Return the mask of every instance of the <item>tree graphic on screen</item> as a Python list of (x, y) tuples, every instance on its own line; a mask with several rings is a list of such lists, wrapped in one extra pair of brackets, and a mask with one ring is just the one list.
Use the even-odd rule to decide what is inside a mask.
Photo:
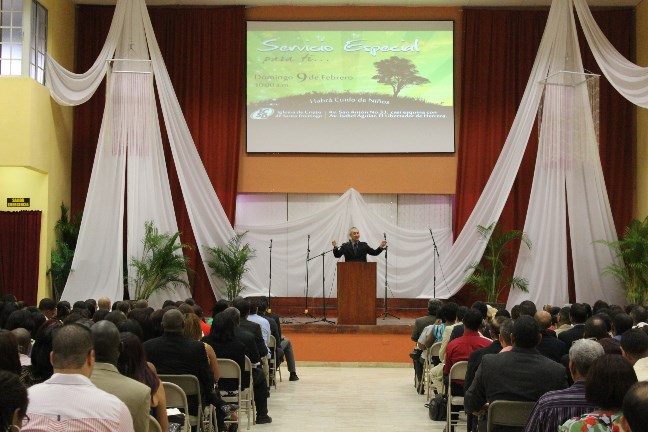
[(388, 59), (383, 60), (373, 63), (377, 70), (377, 74), (371, 78), (382, 84), (390, 85), (393, 90), (393, 96), (396, 98), (402, 89), (409, 85), (419, 85), (431, 82), (428, 79), (418, 75), (418, 71), (415, 65), (408, 59), (393, 56)]

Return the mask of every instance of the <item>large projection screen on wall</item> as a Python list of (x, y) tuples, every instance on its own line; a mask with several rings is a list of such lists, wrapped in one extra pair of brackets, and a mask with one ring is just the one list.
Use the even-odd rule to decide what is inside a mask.
[(454, 136), (454, 38), (452, 21), (281, 22), (249, 21), (247, 27), (247, 152), (252, 153), (450, 153), (455, 151)]

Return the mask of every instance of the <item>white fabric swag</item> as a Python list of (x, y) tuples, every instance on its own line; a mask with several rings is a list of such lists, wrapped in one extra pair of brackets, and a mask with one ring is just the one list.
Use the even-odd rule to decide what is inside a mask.
[[(521, 251), (515, 272), (530, 280), (530, 294), (510, 293), (509, 306), (526, 297), (539, 304), (567, 302), (566, 222), (570, 224), (577, 300), (591, 302), (599, 298), (620, 304), (623, 295), (616, 281), (599, 276), (603, 268), (615, 260), (608, 248), (592, 241), (616, 239), (599, 158), (586, 77), (581, 63), (573, 11), (575, 5), (590, 46), (605, 75), (625, 98), (645, 108), (648, 104), (648, 71), (625, 60), (605, 39), (590, 14), (585, 0), (557, 0), (552, 3), (544, 35), (520, 107), (489, 181), (456, 242), (450, 247), (451, 232), (443, 230), (433, 232), (442, 258), (436, 274), (436, 297), (447, 299), (461, 290), (468, 266), (480, 259), (487, 243), (477, 233), (477, 225), (486, 226), (499, 219), (518, 170), (543, 97), (539, 150), (525, 229), (534, 244), (530, 252)], [(66, 105), (81, 104), (90, 97), (106, 74), (108, 82), (106, 106), (73, 268), (62, 298), (71, 300), (107, 295), (114, 299), (121, 297), (124, 194), (127, 190), (128, 257), (141, 255), (141, 235), (146, 220), (153, 220), (161, 231), (175, 232), (177, 228), (171, 201), (152, 86), (157, 85), (164, 120), (187, 209), (203, 262), (208, 259), (204, 246), (224, 245), (234, 234), (200, 160), (182, 114), (152, 30), (151, 23), (143, 0), (119, 0), (106, 44), (94, 66), (85, 74), (75, 76), (48, 58), (47, 82), (54, 99)], [(375, 247), (385, 231), (389, 237), (389, 281), (394, 296), (428, 298), (434, 295), (430, 233), (402, 229), (368, 212), (358, 192), (349, 191), (328, 210), (297, 221), (265, 227), (239, 227), (250, 231), (248, 238), (259, 251), (274, 238), (273, 282), (276, 295), (296, 295), (306, 276), (304, 237), (311, 233), (311, 256), (329, 249), (332, 237), (342, 242), (350, 225), (360, 225), (365, 240)], [(244, 281), (247, 295), (267, 294), (266, 284), (260, 282), (259, 274), (265, 273), (267, 260), (256, 258)], [(321, 296), (321, 265), (312, 260), (309, 269), (310, 296)], [(334, 261), (329, 253), (325, 261), (326, 297), (334, 290)], [(379, 265), (377, 295), (381, 295), (385, 268)], [(210, 282), (218, 299), (220, 286), (209, 270)], [(176, 292), (172, 298), (185, 298), (188, 292)]]

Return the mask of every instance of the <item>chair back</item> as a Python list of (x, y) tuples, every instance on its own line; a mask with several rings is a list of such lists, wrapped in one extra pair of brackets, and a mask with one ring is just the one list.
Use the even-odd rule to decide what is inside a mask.
[(184, 413), (185, 419), (184, 431), (190, 430), (189, 411), (187, 399), (185, 394), (181, 387), (171, 382), (167, 382), (161, 381), (165, 392), (166, 398), (166, 408), (179, 408)]
[(200, 384), (196, 376), (187, 374), (177, 375), (160, 374), (159, 377), (163, 382), (169, 382), (175, 384), (182, 389), (186, 397), (194, 396), (197, 400), (197, 414), (195, 415), (188, 414), (188, 411), (186, 411), (191, 426), (198, 427), (198, 432), (202, 431), (203, 415), (203, 409), (200, 388)]
[[(220, 372), (220, 378), (232, 379), (236, 379), (238, 383), (238, 387), (236, 391), (231, 392), (221, 391), (221, 396), (224, 401), (230, 403), (235, 404), (239, 407), (241, 407), (241, 399), (242, 393), (241, 391), (242, 375), (240, 367), (234, 360), (229, 359), (219, 358), (218, 360), (218, 364)], [(237, 423), (237, 427), (240, 427), (240, 415), (236, 421), (225, 420), (226, 425), (227, 424)]]
[(153, 416), (149, 414), (148, 416), (149, 418), (149, 429), (148, 427), (149, 432), (162, 432), (161, 426), (160, 425), (157, 420)]
[(526, 425), (530, 414), (536, 402), (498, 400), (493, 402), (489, 405), (487, 421), (487, 432), (491, 432), (495, 425), (503, 426), (522, 427)]
[[(468, 361), (461, 361), (452, 365), (448, 378), (448, 400), (447, 407), (446, 430), (457, 430), (455, 429), (450, 429), (460, 423), (459, 416), (460, 413), (466, 413), (463, 409), (464, 401), (464, 397), (455, 395), (452, 394), (452, 380), (464, 380), (467, 370)], [(458, 409), (453, 410), (453, 406)]]
[(435, 357), (439, 357), (440, 347), (441, 349), (442, 342), (435, 342), (428, 350), (428, 351), (430, 358)]
[(270, 335), (269, 339), (268, 348), (272, 354), (270, 359), (269, 357), (269, 381), (268, 385), (271, 386), (277, 387), (276, 382), (277, 365), (278, 363), (277, 359), (276, 340), (274, 336)]

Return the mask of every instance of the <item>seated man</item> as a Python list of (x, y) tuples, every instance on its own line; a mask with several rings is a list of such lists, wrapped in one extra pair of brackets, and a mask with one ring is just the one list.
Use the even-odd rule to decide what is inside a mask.
[(21, 430), (29, 432), (59, 430), (111, 432), (133, 431), (133, 422), (127, 406), (115, 396), (96, 388), (90, 380), (95, 361), (92, 336), (89, 329), (79, 324), (69, 324), (56, 330), (53, 337), (51, 360), (54, 368), (54, 376), (42, 383), (28, 388), (29, 402), (27, 413), (30, 421)]
[(268, 312), (267, 298), (264, 297), (258, 300), (258, 314), (268, 319), (270, 323), (273, 334), (277, 343), (277, 355), (279, 363), (283, 362), (284, 356), (286, 361), (288, 370), (290, 374), (289, 381), (298, 381), (299, 378), (296, 372), (295, 358), (292, 344), (289, 338), (283, 336), (281, 330), (281, 323), (278, 315)]
[(643, 381), (648, 380), (648, 335), (641, 329), (636, 329), (626, 330), (621, 339), (621, 343), (622, 355), (632, 364), (639, 381)]
[(590, 367), (596, 359), (604, 355), (603, 347), (597, 341), (582, 339), (574, 342), (569, 352), (569, 371), (574, 382), (572, 386), (566, 389), (553, 391), (544, 394), (535, 405), (529, 417), (525, 431), (530, 432), (555, 430), (571, 417), (579, 417), (583, 414), (591, 412), (597, 409), (595, 405), (587, 401), (585, 397), (585, 381)]
[(536, 401), (544, 394), (549, 391), (562, 389), (566, 387), (565, 367), (541, 355), (535, 348), (541, 339), (540, 327), (533, 317), (524, 315), (515, 320), (511, 337), (513, 347), (512, 351), (496, 354), (492, 354), (484, 356), (473, 381), (464, 398), (465, 412), (477, 413), (484, 412), (488, 404), (496, 400), (525, 401)]
[(622, 407), (623, 415), (621, 419), (621, 426), (625, 432), (638, 432), (646, 430), (646, 425), (648, 425), (648, 382), (644, 381), (640, 381), (632, 386), (627, 392), (624, 398)]
[[(184, 323), (184, 317), (178, 309), (171, 309), (164, 313), (162, 320), (163, 335), (146, 341), (143, 345), (147, 358), (155, 367), (158, 374), (186, 374), (196, 376), (200, 384), (201, 397), (203, 406), (213, 401), (214, 381), (213, 374), (209, 366), (207, 354), (203, 343), (185, 337), (183, 333)], [(191, 412), (196, 412), (198, 403), (192, 398), (188, 398)]]
[(95, 355), (96, 363), (90, 379), (96, 387), (116, 396), (126, 404), (132, 416), (136, 432), (147, 432), (149, 423), (148, 418), (151, 401), (151, 389), (145, 384), (120, 374), (117, 368), (117, 364), (122, 345), (119, 331), (115, 325), (111, 322), (104, 320), (94, 324), (91, 328), (95, 349)]

